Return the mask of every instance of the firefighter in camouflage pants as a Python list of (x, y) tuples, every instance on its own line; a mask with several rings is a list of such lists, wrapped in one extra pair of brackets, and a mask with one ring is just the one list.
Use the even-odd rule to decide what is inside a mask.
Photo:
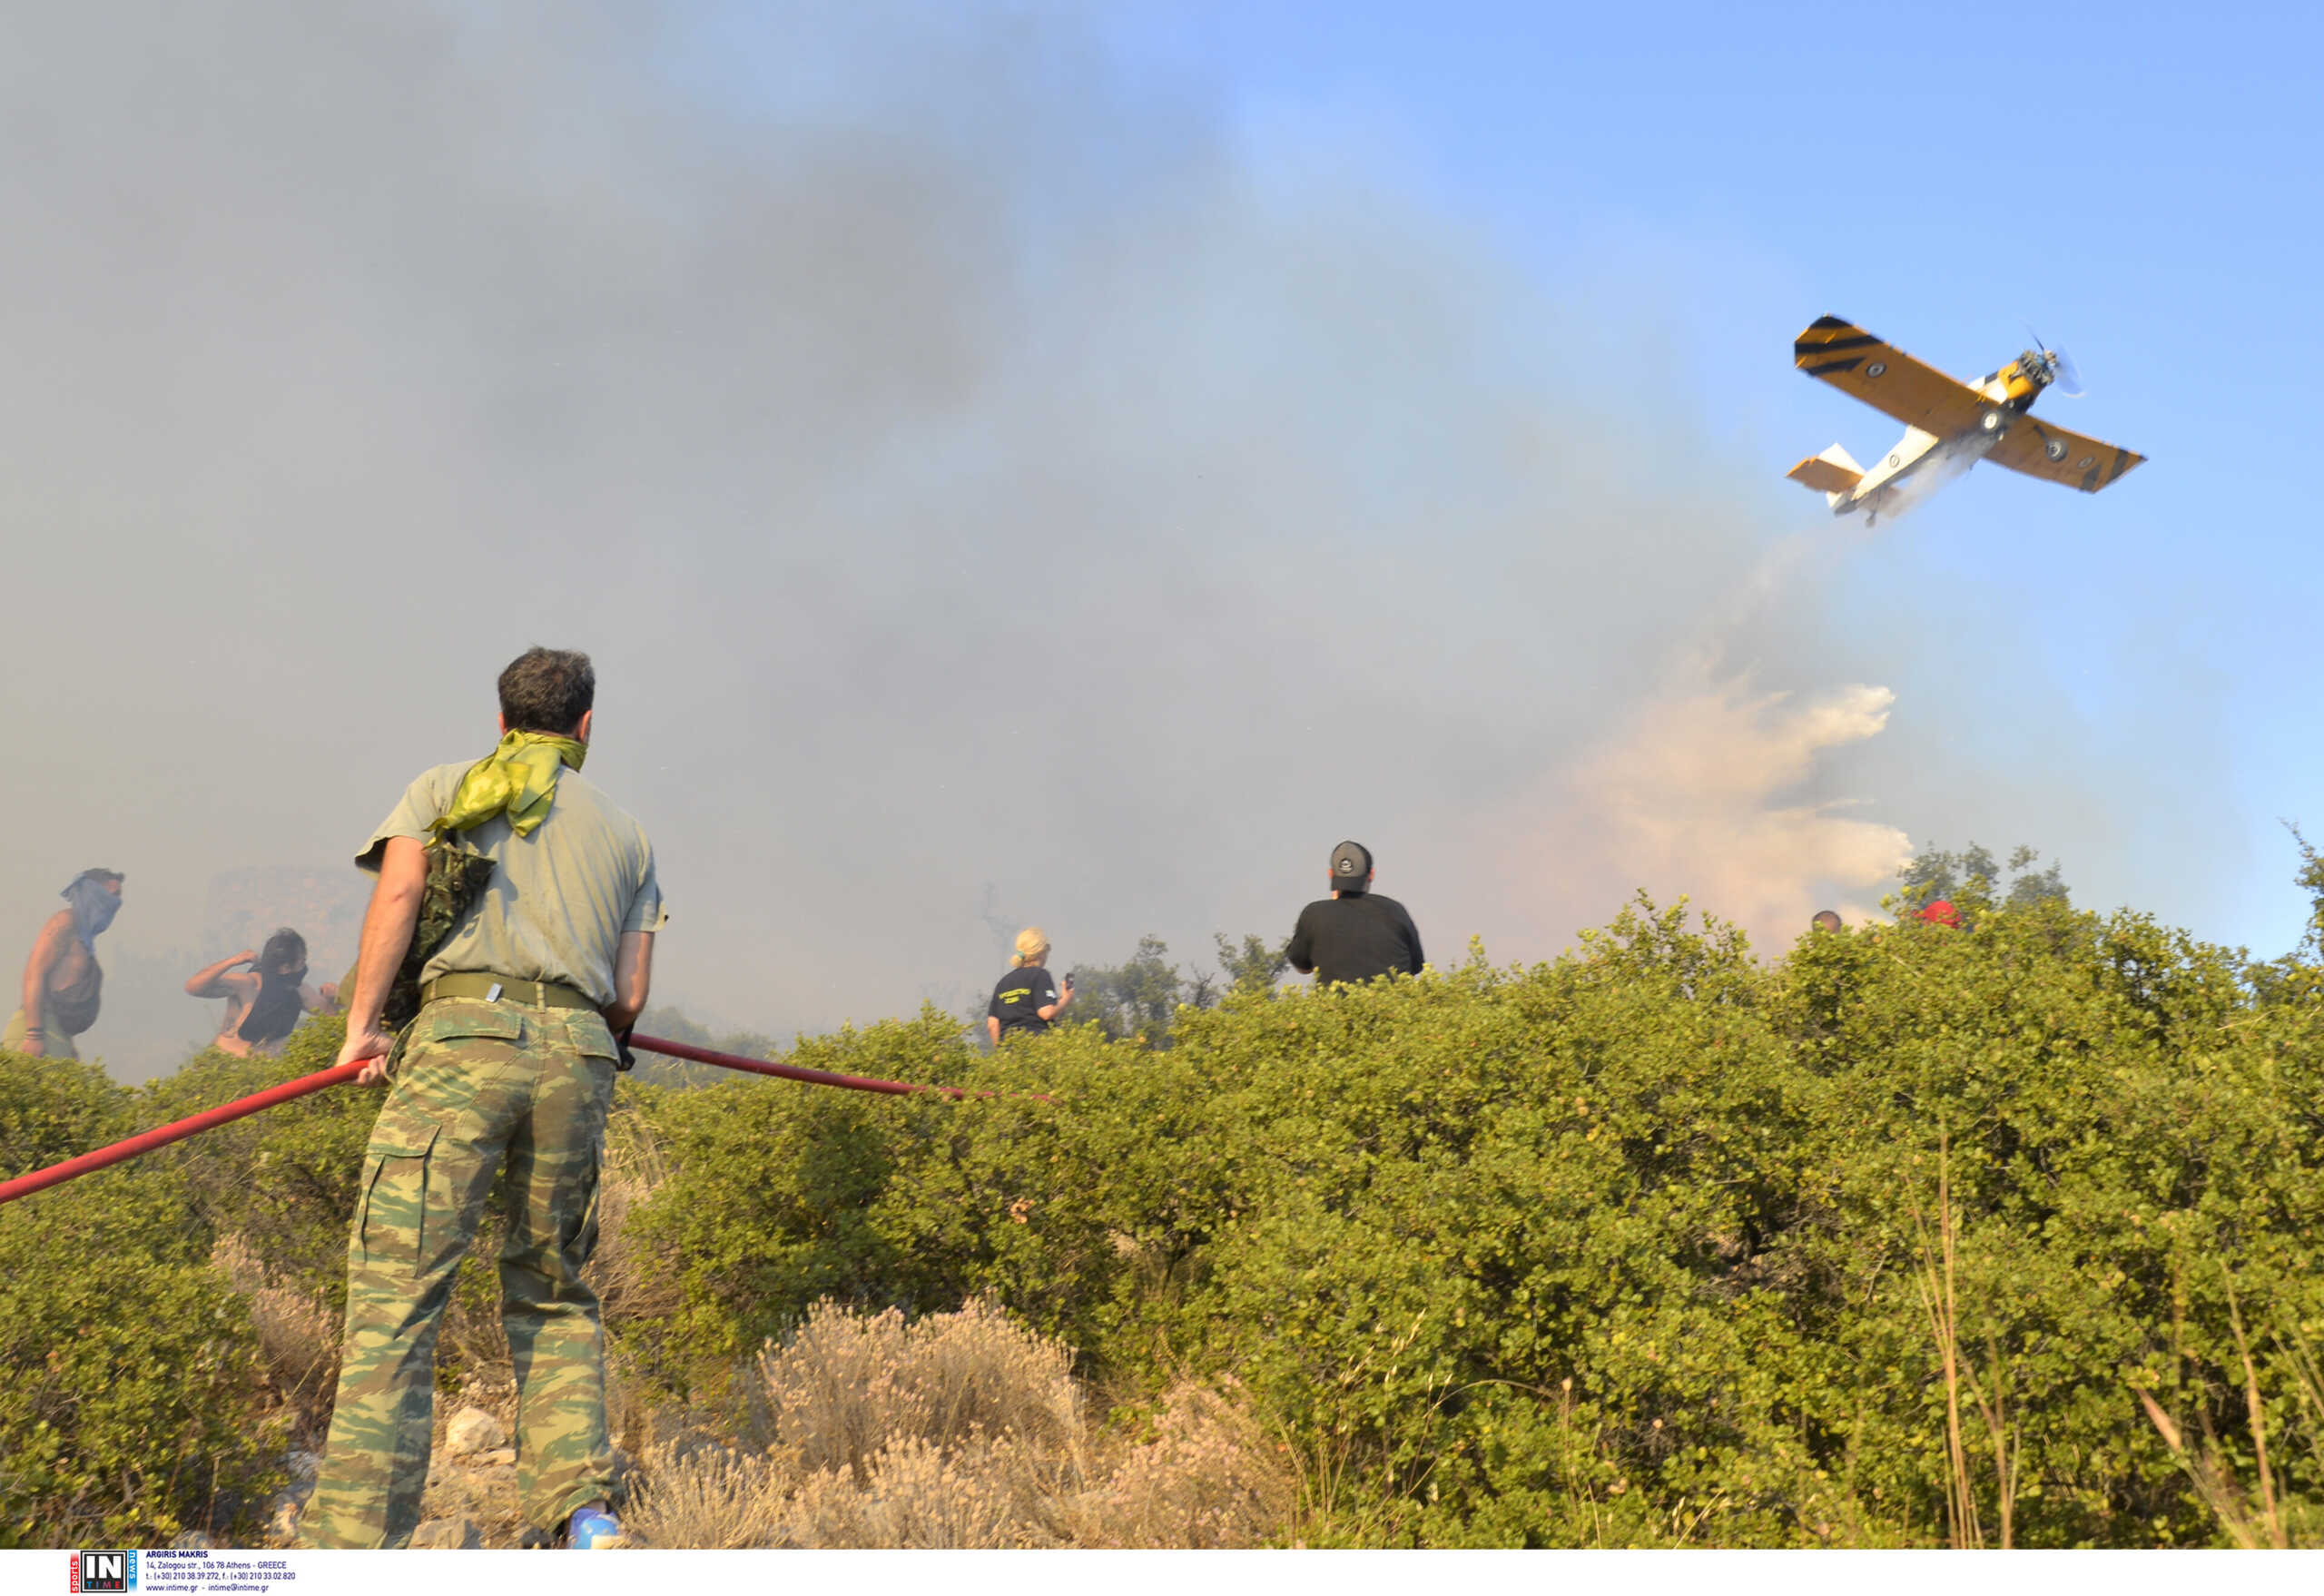
[[(340, 1061), (365, 1063), (359, 1080), (392, 1079), (366, 1153), (350, 1236), (347, 1321), (336, 1402), (320, 1476), (301, 1518), (300, 1542), (313, 1547), (402, 1547), (419, 1522), (433, 1433), (435, 1340), (456, 1278), (497, 1178), (503, 1181), (508, 1228), (499, 1261), (504, 1320), (518, 1388), (517, 1482), (527, 1520), (543, 1535), (581, 1548), (616, 1542), (619, 1530), (609, 1511), (619, 1487), (605, 1413), (602, 1333), (597, 1301), (581, 1276), (593, 1246), (606, 1124), (626, 1030), (646, 1001), (654, 936), (666, 921), (645, 832), (578, 774), (591, 730), (594, 677), (586, 655), (534, 648), (500, 676), (502, 742), (485, 761), (438, 766), (417, 779), (358, 861), (380, 876), (367, 916)], [(433, 948), (411, 946), (432, 883), (429, 857), (457, 838), (460, 851), (491, 861), (468, 906)], [(419, 1010), (397, 1045), (381, 1017), (406, 960), (417, 963)]]

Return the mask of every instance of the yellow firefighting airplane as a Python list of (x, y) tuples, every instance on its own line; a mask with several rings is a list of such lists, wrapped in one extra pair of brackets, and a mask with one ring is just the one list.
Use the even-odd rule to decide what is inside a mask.
[(1837, 444), (1792, 468), (1787, 477), (1825, 494), (1836, 516), (1866, 511), (1868, 527), (1893, 506), (1900, 508), (1913, 490), (1932, 488), (1983, 458), (2022, 473), (2094, 493), (2141, 463), (2145, 457), (2034, 419), (2026, 412), (2043, 389), (2054, 384), (2070, 397), (2082, 391), (2071, 363), (2060, 352), (2039, 345), (1973, 386), (1946, 376), (1842, 319), (1825, 315), (1802, 332), (1794, 343), (1797, 367), (1906, 424), (1904, 438), (1869, 469), (1861, 467)]

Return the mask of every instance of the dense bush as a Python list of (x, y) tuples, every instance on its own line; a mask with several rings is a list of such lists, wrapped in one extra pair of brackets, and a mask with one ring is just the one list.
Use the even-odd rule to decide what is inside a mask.
[[(166, 1163), (143, 1159), (0, 1207), (0, 1546), (164, 1542), (187, 1526), (222, 1528), (247, 1518), (271, 1475), (262, 1377), (247, 1309), (209, 1261), (212, 1235), (190, 1215), (190, 1192)], [(136, 1118), (135, 1095), (112, 1085), (93, 1067), (0, 1053), (0, 1133), (7, 1138), (4, 1175), (22, 1174), (116, 1138)]]
[[(1233, 1376), (1298, 1463), (1303, 1539), (1389, 1544), (2162, 1544), (2324, 1541), (2323, 1010), (2313, 953), (2259, 967), (2130, 913), (2102, 920), (2048, 894), (1995, 904), (1972, 882), (1955, 892), (1970, 931), (1918, 923), (1814, 936), (1763, 963), (1729, 930), (1642, 904), (1550, 965), (1464, 968), (1337, 992), (1275, 994), (1262, 979), (1172, 1019), (1167, 1049), (1077, 1025), (985, 1054), (940, 1012), (801, 1041), (787, 1057), (809, 1067), (958, 1088), (963, 1095), (867, 1096), (742, 1077), (698, 1089), (625, 1083), (614, 1130), (624, 1207), (608, 1310), (624, 1372), (699, 1414), (748, 1407), (758, 1351), (827, 1298), (917, 1317), (990, 1296), (1064, 1345), (1128, 1414), (1183, 1380)], [(157, 1534), (252, 1486), (262, 1412), (244, 1298), (221, 1287), (210, 1248), (276, 1290), (336, 1303), (346, 1217), (376, 1094), (339, 1090), (1, 1211), (0, 1499), (15, 1538)], [(13, 1059), (0, 1068), (0, 1144), (14, 1171), (328, 1062), (333, 1029), (310, 1027), (275, 1063), (207, 1058), (138, 1094), (81, 1067)], [(448, 1332), (452, 1373), (494, 1355)], [(488, 1252), (460, 1300), (488, 1314)]]
[(1, 1052), (5, 1076), (0, 1079), (0, 1177), (11, 1177), (65, 1160), (128, 1134), (133, 1128), (133, 1095), (112, 1083), (100, 1064)]
[(710, 1380), (822, 1295), (921, 1312), (987, 1291), (1078, 1347), (1092, 1371), (1157, 1383), (1176, 1369), (1238, 1374), (1299, 1448), (1317, 1535), (1396, 1543), (2168, 1543), (2324, 1534), (2324, 1397), (2309, 1346), (2324, 1325), (2316, 1135), (2324, 1090), (2315, 1010), (2218, 951), (2129, 914), (2105, 921), (2054, 901), (1970, 907), (1974, 932), (1916, 924), (1812, 938), (1766, 967), (1731, 932), (1641, 907), (1558, 962), (1521, 971), (1482, 966), (1327, 995), (1239, 993), (1211, 1012), (1181, 1012), (1167, 1054), (1069, 1030), (977, 1060), (940, 1015), (803, 1046), (799, 1061), (854, 1073), (975, 1084), (995, 1096), (895, 1100), (743, 1083), (651, 1099), (644, 1112), (675, 1172), (638, 1216), (680, 1309), (625, 1329), (666, 1381)]
[[(381, 1099), (381, 1090), (342, 1087), (314, 1094), (172, 1145), (159, 1159), (181, 1173), (194, 1212), (213, 1235), (238, 1236), (283, 1283), (322, 1298), (334, 1315), (343, 1312), (348, 1224), (361, 1175), (363, 1150)], [(198, 1054), (175, 1074), (153, 1081), (139, 1092), (135, 1115), (142, 1125), (164, 1124), (331, 1066), (343, 1036), (343, 1022), (334, 1019), (302, 1024), (275, 1058), (238, 1058), (212, 1049)]]

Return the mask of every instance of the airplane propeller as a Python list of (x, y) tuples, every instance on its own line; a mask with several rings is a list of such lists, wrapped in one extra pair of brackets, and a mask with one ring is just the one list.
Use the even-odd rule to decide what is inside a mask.
[(2066, 351), (2047, 346), (2029, 325), (2028, 329), (2050, 377), (2052, 386), (2063, 397), (2083, 397), (2087, 391), (2079, 370)]

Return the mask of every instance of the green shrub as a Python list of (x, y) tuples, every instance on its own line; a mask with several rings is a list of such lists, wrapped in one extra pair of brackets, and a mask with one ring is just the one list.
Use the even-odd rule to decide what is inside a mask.
[[(1258, 1404), (1304, 1474), (1303, 1539), (1362, 1544), (2129, 1545), (2324, 1542), (2324, 1002), (2310, 962), (2253, 965), (2132, 913), (2101, 919), (2051, 895), (1997, 904), (1974, 882), (1956, 892), (1969, 931), (1915, 922), (1811, 938), (1762, 963), (1730, 929), (1641, 903), (1551, 964), (1461, 970), (1320, 994), (1244, 982), (1215, 1007), (1180, 1009), (1162, 1050), (1076, 1024), (983, 1055), (940, 1012), (799, 1042), (793, 1063), (962, 1090), (881, 1097), (739, 1076), (698, 1090), (625, 1083), (615, 1116), (628, 1200), (614, 1333), (631, 1368), (672, 1396), (731, 1399), (730, 1374), (823, 1298), (921, 1315), (988, 1295), (1067, 1345), (1132, 1409), (1180, 1377), (1234, 1376)], [(256, 1428), (236, 1313), (202, 1262), (221, 1233), (336, 1302), (347, 1212), (377, 1094), (340, 1089), (0, 1214), (0, 1266), (23, 1305), (0, 1333), (8, 1522), (159, 1532), (209, 1503), (179, 1456), (239, 1479)], [(0, 1072), (0, 1148), (31, 1164), (327, 1064), (336, 1030), (311, 1027), (278, 1063), (204, 1059), (132, 1099), (85, 1069), (21, 1061)], [(484, 1274), (460, 1300), (483, 1312)]]
[(102, 1065), (76, 1060), (27, 1056), (0, 1049), (0, 1178), (11, 1177), (56, 1164), (132, 1133), (132, 1094), (112, 1082)]
[[(0, 1544), (17, 1546), (165, 1542), (182, 1529), (247, 1522), (270, 1480), (268, 1463), (277, 1439), (263, 1416), (264, 1387), (246, 1307), (208, 1261), (213, 1233), (190, 1213), (189, 1193), (167, 1167), (141, 1159), (0, 1207)], [(44, 1165), (114, 1138), (127, 1128), (120, 1093), (69, 1066), (0, 1054), (0, 1124), (50, 1124), (60, 1136), (32, 1160)]]
[[(645, 1364), (677, 1387), (712, 1374), (776, 1333), (821, 1296), (907, 1306), (959, 1306), (921, 1294), (940, 1278), (875, 1221), (871, 1211), (911, 1139), (937, 1134), (946, 1106), (738, 1077), (697, 1090), (632, 1088), (623, 1099), (650, 1118), (655, 1141), (675, 1171), (632, 1223), (634, 1243), (679, 1305), (666, 1319), (628, 1325), (627, 1336)], [(930, 1010), (919, 1020), (802, 1041), (790, 1061), (885, 1079), (951, 1079), (967, 1073), (972, 1056), (956, 1023)]]
[[(327, 1089), (172, 1145), (156, 1158), (179, 1173), (191, 1207), (214, 1236), (232, 1236), (268, 1289), (315, 1305), (335, 1330), (344, 1313), (348, 1230), (363, 1168), (364, 1150), (387, 1089), (350, 1084)], [(331, 1067), (344, 1036), (343, 1020), (324, 1017), (300, 1026), (276, 1058), (237, 1058), (211, 1049), (197, 1054), (175, 1074), (153, 1082), (140, 1095), (138, 1111), (144, 1123), (162, 1124)], [(477, 1372), (505, 1379), (509, 1355), (498, 1324), (497, 1256), (505, 1225), (505, 1199), (496, 1187), (459, 1273), (437, 1350), (438, 1385), (452, 1391)], [(327, 1421), (335, 1382), (335, 1356), (297, 1395), (301, 1425), (317, 1430)]]
[[(379, 1112), (383, 1089), (345, 1085), (327, 1089), (174, 1144), (156, 1158), (179, 1173), (192, 1207), (214, 1235), (238, 1236), (284, 1286), (321, 1299), (334, 1315), (343, 1311), (347, 1235), (369, 1130)], [(275, 1058), (239, 1058), (211, 1049), (198, 1053), (175, 1073), (149, 1083), (136, 1095), (136, 1114), (143, 1126), (167, 1123), (331, 1067), (343, 1037), (343, 1020), (325, 1017), (300, 1026)]]
[(2324, 1326), (2316, 1148), (2324, 1107), (2317, 1010), (2230, 957), (2129, 914), (2105, 921), (2052, 900), (1998, 906), (1968, 893), (1974, 932), (1917, 923), (1813, 939), (1763, 966), (1731, 931), (1641, 905), (1558, 962), (1516, 971), (1484, 967), (1319, 995), (1242, 991), (1210, 1011), (1182, 1010), (1160, 1055), (1072, 1026), (975, 1062), (940, 1015), (820, 1040), (793, 1057), (845, 1073), (977, 1083), (994, 1097), (881, 1098), (753, 1081), (642, 1104), (676, 1171), (638, 1216), (678, 1311), (623, 1330), (674, 1386), (714, 1372), (822, 1296), (917, 1312), (990, 1291), (1112, 1378), (1157, 1385), (1175, 1369), (1236, 1374), (1265, 1404), (1306, 1467), (1310, 1539), (1392, 1543), (2144, 1544), (2324, 1536), (2324, 1391), (2309, 1345)]

